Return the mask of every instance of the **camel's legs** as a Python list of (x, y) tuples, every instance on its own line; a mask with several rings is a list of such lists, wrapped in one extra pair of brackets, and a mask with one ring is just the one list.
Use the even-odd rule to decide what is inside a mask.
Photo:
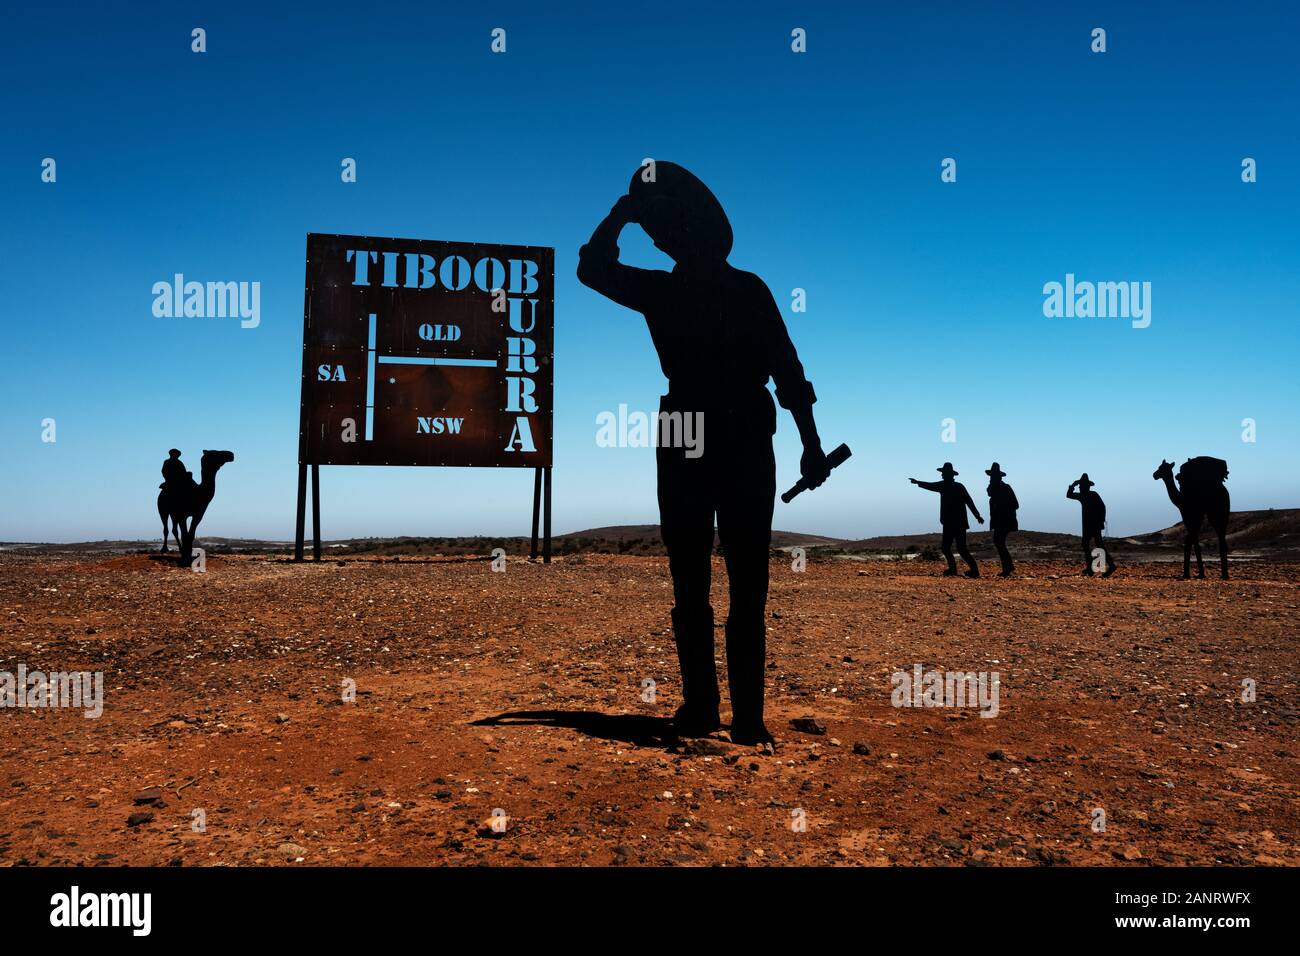
[(181, 526), (183, 534), (182, 561), (185, 566), (189, 566), (192, 562), (193, 558), (193, 545), (197, 520), (192, 516), (188, 524), (182, 519)]
[(168, 535), (169, 529), (167, 520), (164, 516), (163, 523), (163, 530), (162, 545), (160, 553), (167, 553), (168, 549)]
[(1192, 545), (1192, 540), (1190, 534), (1186, 534), (1184, 544), (1184, 565), (1182, 577), (1186, 579), (1190, 578), (1190, 561)]
[(179, 550), (182, 545), (182, 539), (180, 525), (173, 519), (172, 528), (173, 526), (173, 533)]
[(1195, 552), (1197, 564), (1197, 578), (1205, 578), (1201, 546), (1199, 541), (1199, 537), (1193, 538), (1193, 547)]

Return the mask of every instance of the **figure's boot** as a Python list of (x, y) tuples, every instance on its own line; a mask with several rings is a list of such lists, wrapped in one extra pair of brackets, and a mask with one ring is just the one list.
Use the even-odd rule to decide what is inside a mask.
[(710, 607), (692, 614), (682, 612), (681, 607), (672, 610), (673, 628), (682, 679), (683, 704), (677, 709), (673, 721), (675, 730), (680, 736), (691, 737), (705, 736), (721, 728), (719, 705), (720, 700), (714, 655), (713, 612)]
[(766, 628), (762, 610), (755, 619), (742, 623), (729, 616), (726, 629), (729, 693), (732, 707), (731, 742), (744, 746), (765, 745), (774, 748), (775, 740), (764, 724), (764, 680)]

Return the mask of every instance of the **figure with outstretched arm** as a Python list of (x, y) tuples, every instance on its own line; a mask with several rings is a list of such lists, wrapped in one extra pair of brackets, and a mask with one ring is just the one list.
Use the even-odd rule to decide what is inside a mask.
[[(801, 474), (811, 489), (820, 485), (830, 472), (811, 410), (816, 398), (769, 288), (757, 275), (736, 269), (728, 263), (733, 232), (721, 204), (703, 182), (677, 164), (659, 161), (634, 173), (628, 194), (620, 197), (579, 252), (579, 281), (615, 302), (643, 314), (669, 387), (661, 399), (657, 437), (664, 438), (663, 422), (690, 415), (705, 426), (701, 448), (672, 447), (672, 441), (655, 442), (660, 523), (674, 589), (673, 629), (682, 677), (682, 702), (673, 719), (680, 736), (705, 736), (721, 727), (710, 583), (715, 521), (728, 575), (730, 606), (725, 629), (732, 742), (772, 747), (775, 743), (764, 722), (765, 615), (771, 530), (776, 486), (773, 441), (777, 411), (765, 383), (774, 380), (777, 402), (791, 413), (802, 440)], [(637, 223), (675, 264), (671, 271), (636, 268), (619, 261), (618, 239), (624, 226)]]
[(948, 565), (942, 576), (956, 576), (957, 568), (953, 553), (954, 543), (958, 552), (968, 566), (965, 576), (972, 578), (979, 578), (979, 568), (968, 549), (966, 535), (968, 528), (967, 509), (982, 525), (984, 521), (965, 487), (953, 480), (958, 474), (949, 461), (936, 470), (942, 474), (939, 482), (925, 482), (914, 478), (908, 479), (917, 486), (940, 494), (940, 518), (942, 529), (941, 549)]

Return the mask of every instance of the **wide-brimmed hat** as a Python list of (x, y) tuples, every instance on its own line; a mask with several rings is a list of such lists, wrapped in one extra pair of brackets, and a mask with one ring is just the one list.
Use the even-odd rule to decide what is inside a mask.
[(995, 477), (1005, 477), (1006, 473), (1001, 470), (998, 463), (994, 462), (989, 470), (988, 468), (985, 473), (990, 476)]
[(935, 470), (940, 472), (945, 476), (955, 476), (959, 474), (953, 467), (953, 465), (949, 462), (945, 462), (941, 468)]
[(179, 449), (173, 448), (169, 450), (169, 456), (174, 457), (179, 457), (182, 453)]
[(1085, 490), (1093, 487), (1094, 483), (1090, 481), (1087, 473), (1086, 472), (1081, 475), (1081, 477), (1078, 482), (1079, 486)]
[(723, 262), (731, 252), (733, 241), (732, 228), (722, 205), (711, 191), (700, 179), (680, 165), (656, 159), (652, 165), (644, 164), (633, 176), (627, 192), (640, 204), (643, 216), (648, 215), (684, 234), (703, 259)]

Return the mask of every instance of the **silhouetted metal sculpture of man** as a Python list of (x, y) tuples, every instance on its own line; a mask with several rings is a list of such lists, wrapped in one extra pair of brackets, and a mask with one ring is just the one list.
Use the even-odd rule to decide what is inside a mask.
[(949, 461), (936, 471), (941, 472), (941, 480), (937, 482), (924, 482), (914, 478), (908, 480), (915, 485), (940, 494), (940, 518), (942, 529), (941, 549), (947, 561), (947, 569), (943, 572), (943, 576), (955, 576), (957, 572), (953, 551), (953, 543), (969, 568), (965, 576), (973, 578), (979, 577), (978, 566), (968, 550), (966, 535), (969, 526), (966, 512), (968, 508), (981, 525), (984, 521), (965, 487), (952, 479), (958, 475)]
[(989, 526), (993, 534), (993, 540), (1001, 561), (1001, 570), (999, 576), (1006, 577), (1011, 575), (1015, 567), (1006, 545), (1007, 536), (1018, 529), (1017, 513), (1019, 504), (1013, 489), (1002, 480), (1006, 475), (995, 461), (985, 473), (991, 478), (987, 488), (990, 515)]
[(1091, 490), (1095, 485), (1090, 481), (1087, 473), (1083, 473), (1080, 479), (1072, 483), (1067, 490), (1067, 498), (1081, 502), (1082, 513), (1082, 541), (1085, 564), (1083, 574), (1089, 576), (1095, 574), (1092, 565), (1091, 542), (1095, 539), (1097, 546), (1102, 550), (1106, 567), (1101, 576), (1108, 577), (1114, 572), (1116, 566), (1106, 547), (1103, 537), (1103, 530), (1106, 518), (1106, 511), (1104, 502), (1099, 494)]
[(182, 453), (179, 449), (171, 448), (169, 452), (169, 458), (163, 462), (161, 470), (164, 480), (158, 487), (162, 488), (179, 488), (185, 485), (188, 473), (180, 457)]
[[(801, 474), (816, 488), (829, 473), (811, 408), (816, 399), (770, 291), (759, 277), (728, 264), (733, 232), (720, 203), (700, 180), (678, 165), (659, 160), (634, 174), (628, 194), (620, 198), (580, 251), (578, 279), (599, 293), (644, 315), (669, 387), (660, 404), (660, 438), (665, 415), (702, 413), (707, 435), (702, 456), (688, 457), (685, 449), (657, 440), (658, 503), (674, 590), (673, 628), (682, 675), (684, 700), (673, 721), (681, 736), (705, 736), (721, 727), (710, 590), (715, 515), (729, 580), (730, 607), (725, 628), (733, 743), (773, 745), (764, 721), (765, 610), (776, 470), (772, 444), (777, 412), (765, 383), (775, 380), (777, 401), (792, 413), (803, 443)], [(676, 264), (672, 271), (639, 269), (620, 263), (617, 241), (623, 226), (636, 222)]]

